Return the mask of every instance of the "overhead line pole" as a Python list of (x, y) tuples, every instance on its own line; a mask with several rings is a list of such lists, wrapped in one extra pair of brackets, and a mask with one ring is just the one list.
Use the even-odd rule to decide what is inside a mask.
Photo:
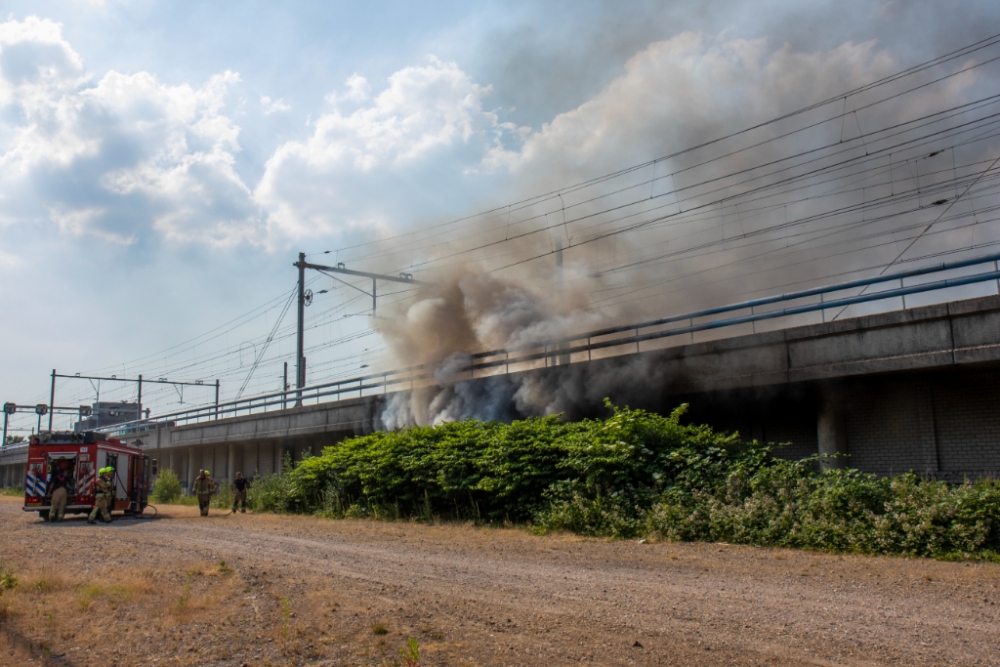
[[(296, 389), (301, 390), (305, 385), (304, 329), (305, 287), (305, 269), (307, 265), (305, 261), (305, 253), (300, 252), (298, 262), (294, 264), (298, 269), (298, 293), (297, 316), (297, 346), (296, 369)], [(296, 397), (296, 406), (302, 406), (302, 392), (298, 391)]]
[[(49, 405), (52, 406), (55, 404), (55, 395), (56, 373), (56, 369), (53, 369), (51, 378), (50, 399)], [(50, 432), (52, 429), (54, 416), (52, 412), (49, 413), (48, 428)], [(39, 431), (40, 429), (40, 418), (39, 420)]]
[[(298, 270), (297, 349), (296, 396), (295, 406), (302, 406), (302, 390), (306, 384), (306, 360), (304, 354), (304, 308), (311, 303), (312, 293), (305, 290), (305, 269), (313, 269), (325, 274), (331, 272), (372, 279), (372, 285), (372, 316), (376, 316), (377, 302), (377, 281), (382, 280), (409, 284), (428, 285), (429, 283), (414, 279), (411, 273), (402, 272), (396, 276), (347, 269), (344, 264), (340, 263), (335, 267), (310, 263), (306, 262), (306, 254), (300, 251), (298, 261), (293, 264)], [(366, 294), (369, 294), (349, 283), (344, 283)], [(336, 276), (330, 276), (337, 280)]]

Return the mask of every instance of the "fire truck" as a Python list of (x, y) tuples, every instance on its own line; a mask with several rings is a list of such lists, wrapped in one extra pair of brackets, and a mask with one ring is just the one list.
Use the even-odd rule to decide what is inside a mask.
[(37, 512), (42, 519), (47, 519), (51, 509), (51, 496), (46, 492), (53, 471), (60, 468), (65, 470), (70, 481), (66, 513), (89, 513), (93, 507), (97, 471), (106, 467), (112, 468), (115, 493), (110, 510), (137, 515), (142, 513), (147, 506), (151, 474), (155, 474), (153, 461), (140, 449), (98, 432), (43, 432), (30, 439), (26, 474), (24, 511)]

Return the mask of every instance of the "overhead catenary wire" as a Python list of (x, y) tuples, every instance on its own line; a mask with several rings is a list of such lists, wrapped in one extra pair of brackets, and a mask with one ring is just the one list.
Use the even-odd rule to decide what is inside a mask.
[[(782, 140), (821, 130), (832, 121), (918, 90), (926, 90), (940, 82), (998, 60), (988, 56), (969, 65), (962, 64), (942, 76), (922, 74), (1000, 43), (1000, 34), (772, 119), (664, 156), (470, 216), (423, 228), (414, 244), (412, 231), (339, 249), (371, 249), (349, 261), (392, 261), (415, 251), (431, 255), (401, 267), (416, 266), (431, 269), (459, 261), (465, 256), (488, 256), (491, 262), (485, 270), (498, 272), (553, 253), (547, 251), (528, 258), (518, 244), (551, 227), (563, 227), (574, 237), (563, 252), (569, 252), (583, 244), (594, 244), (617, 235), (644, 234), (643, 240), (677, 222), (690, 225), (692, 240), (698, 233), (699, 220), (718, 220), (707, 216), (709, 207), (732, 207), (738, 204), (743, 223), (778, 207), (804, 204), (819, 205), (820, 199), (810, 193), (817, 186), (841, 188), (841, 169), (844, 178), (856, 178), (856, 172), (875, 173), (921, 158), (914, 152), (926, 146), (929, 153), (940, 144), (959, 145), (961, 137), (983, 131), (988, 140), (996, 115), (987, 113), (1000, 94), (979, 95), (977, 99), (894, 124), (870, 125), (865, 121), (865, 131), (836, 144), (824, 143), (769, 162), (756, 153)], [(892, 209), (915, 201), (911, 188), (903, 188), (900, 195), (856, 204), (830, 204), (825, 211), (790, 216), (782, 224), (769, 224), (762, 230), (748, 228), (741, 234), (708, 244), (685, 241), (675, 249), (652, 258), (654, 244), (640, 244), (639, 252), (617, 266), (605, 266), (605, 273), (624, 272), (644, 266), (643, 262), (704, 257), (703, 252), (714, 252), (720, 259), (743, 248), (752, 253), (758, 247), (776, 257), (782, 256), (782, 250), (768, 245), (779, 232), (791, 234), (786, 240), (794, 250), (799, 242), (822, 249), (824, 243), (843, 243), (852, 229), (871, 227), (857, 238), (871, 239), (871, 249), (884, 248), (879, 238), (896, 234), (918, 242), (911, 234), (920, 222), (902, 224), (890, 222), (925, 210), (918, 205), (907, 211)], [(209, 352), (209, 347), (222, 339), (207, 334), (223, 335), (224, 325), (167, 349), (135, 360), (140, 364), (162, 357), (161, 373), (206, 373), (210, 368), (222, 377), (244, 376), (245, 369), (234, 369), (237, 351)], [(636, 172), (645, 167), (718, 145), (728, 140), (820, 109), (833, 102), (840, 102), (835, 114), (814, 120), (807, 117), (799, 127), (777, 128), (775, 140), (752, 138), (750, 144), (657, 172), (651, 180)], [(655, 203), (666, 201), (678, 209), (675, 215), (661, 216), (651, 212), (651, 204), (638, 201), (621, 204), (615, 200), (641, 188), (635, 183), (616, 183), (616, 179), (642, 180), (648, 195), (650, 185), (679, 173), (691, 173), (712, 165), (730, 167), (710, 178), (696, 178), (690, 183), (673, 182), (673, 187), (645, 200)], [(989, 193), (980, 186), (991, 186), (990, 175), (971, 185), (968, 175), (961, 174), (946, 184), (924, 187), (922, 194), (969, 186), (968, 194), (959, 197), (984, 213), (990, 210)], [(476, 243), (492, 232), (478, 228), (478, 220), (491, 215), (514, 215), (504, 242)], [(254, 375), (282, 358), (265, 350), (254, 354), (254, 365), (240, 387), (239, 394), (258, 385)], [(545, 212), (533, 209), (554, 200), (565, 216), (540, 230), (527, 228)], [(292, 330), (280, 325), (280, 319), (266, 336), (254, 334), (252, 341), (269, 346), (287, 343)], [(847, 100), (856, 96), (873, 94), (880, 88), (919, 75), (924, 78), (888, 89), (877, 99), (864, 99), (852, 109)], [(451, 235), (443, 243), (431, 244), (439, 230), (452, 228), (458, 223), (472, 223), (472, 232)], [(742, 171), (731, 167), (726, 160), (750, 155), (754, 162)], [(628, 295), (609, 282), (608, 305)], [(328, 326), (337, 312), (330, 316), (317, 312), (315, 327)], [(850, 217), (877, 213), (881, 207), (884, 211), (859, 226)], [(264, 312), (269, 314), (281, 307), (281, 297), (269, 301)], [(335, 367), (339, 361), (322, 359), (313, 368)], [(964, 126), (958, 122), (961, 114), (979, 114)], [(886, 141), (886, 136), (899, 129), (900, 142)], [(656, 243), (676, 243), (672, 231)], [(816, 156), (816, 171), (805, 166), (810, 155)], [(717, 193), (705, 195), (712, 182), (720, 184)], [(938, 209), (941, 225), (953, 218)], [(402, 293), (393, 300), (410, 299), (417, 292)], [(249, 328), (256, 327), (265, 315), (258, 313)], [(396, 238), (412, 239), (401, 247), (394, 245)], [(932, 230), (921, 238), (943, 238)], [(890, 153), (888, 167), (876, 164)], [(852, 196), (857, 190), (848, 188), (840, 196)], [(238, 318), (230, 321), (239, 328), (244, 321)], [(701, 208), (699, 199), (709, 201), (710, 206)], [(347, 335), (336, 340), (359, 341)], [(893, 224), (893, 232), (878, 227)], [(774, 170), (787, 165), (787, 174)], [(819, 238), (828, 233), (835, 235), (824, 241)], [(599, 187), (612, 192), (596, 192)]]
[(291, 290), (283, 308), (280, 314), (276, 320), (275, 324), (267, 338), (263, 344), (260, 353), (256, 357), (252, 366), (244, 381), (236, 395), (236, 400), (241, 397), (255, 371), (259, 365), (261, 360), (266, 353), (267, 349), (274, 337), (284, 317), (295, 298), (297, 294), (297, 288)]

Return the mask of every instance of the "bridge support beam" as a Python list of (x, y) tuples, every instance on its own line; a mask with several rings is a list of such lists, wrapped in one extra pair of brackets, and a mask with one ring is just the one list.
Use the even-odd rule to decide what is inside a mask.
[[(847, 437), (843, 401), (839, 392), (834, 389), (826, 389), (821, 392), (820, 401), (817, 417), (817, 429), (818, 451), (820, 455), (832, 456), (838, 454), (847, 455)], [(820, 463), (821, 469), (825, 470), (841, 468), (846, 466), (846, 461), (843, 457), (822, 459)]]
[(231, 481), (235, 476), (235, 446), (233, 443), (229, 443), (227, 449), (227, 481)]

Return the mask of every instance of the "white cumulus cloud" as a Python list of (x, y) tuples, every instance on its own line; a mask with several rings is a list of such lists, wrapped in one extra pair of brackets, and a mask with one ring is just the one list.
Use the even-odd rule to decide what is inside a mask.
[(226, 93), (240, 78), (232, 71), (213, 76), (201, 87), (165, 85), (150, 73), (123, 74), (112, 70), (96, 81), (84, 73), (82, 59), (63, 38), (60, 24), (30, 16), (22, 22), (10, 21), (0, 26), (0, 168), (7, 176), (0, 184), (0, 195), (5, 203), (4, 222), (47, 219), (72, 234), (91, 234), (119, 243), (129, 243), (150, 229), (172, 239), (225, 245), (254, 239), (260, 217), (247, 188), (233, 169), (240, 128), (224, 113)]
[[(495, 113), (483, 109), (483, 98), (489, 89), (476, 84), (457, 64), (430, 58), (426, 65), (403, 68), (389, 77), (387, 88), (370, 97), (370, 84), (357, 74), (346, 81), (346, 93), (326, 96), (334, 109), (315, 120), (313, 134), (304, 141), (292, 141), (280, 146), (268, 162), (263, 178), (254, 191), (257, 202), (268, 211), (270, 231), (293, 236), (331, 232), (349, 225), (378, 224), (386, 209), (373, 203), (371, 188), (391, 187), (399, 181), (425, 178), (439, 168), (453, 175), (481, 158), (483, 151), (475, 148), (476, 142), (485, 138), (498, 121)], [(346, 114), (337, 106), (338, 100), (366, 103)], [(460, 154), (462, 165), (456, 170), (453, 163)]]
[(291, 106), (283, 102), (283, 99), (272, 100), (269, 96), (261, 96), (260, 101), (265, 115), (270, 115), (275, 113), (289, 111), (291, 110)]

